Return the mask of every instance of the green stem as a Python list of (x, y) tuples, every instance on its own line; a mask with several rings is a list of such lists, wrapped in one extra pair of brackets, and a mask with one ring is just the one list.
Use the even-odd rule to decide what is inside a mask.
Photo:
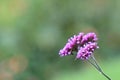
[(111, 80), (102, 70), (98, 64), (95, 58), (93, 57), (95, 56), (91, 56), (91, 60), (87, 60), (90, 64), (94, 66), (99, 72), (109, 80)]

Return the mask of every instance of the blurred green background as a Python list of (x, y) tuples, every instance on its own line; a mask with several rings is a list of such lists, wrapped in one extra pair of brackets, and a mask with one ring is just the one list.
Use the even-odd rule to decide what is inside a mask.
[(85, 32), (85, 33), (93, 31), (98, 34), (99, 40), (99, 49), (95, 51), (95, 56), (97, 60), (100, 64), (106, 74), (110, 76), (114, 80), (119, 80), (120, 78), (120, 41), (120, 0), (0, 0), (0, 80), (107, 80), (103, 76), (98, 73), (91, 65), (84, 61), (75, 60), (75, 56), (71, 56), (60, 58), (58, 54), (60, 49), (63, 48), (69, 37), (80, 32)]

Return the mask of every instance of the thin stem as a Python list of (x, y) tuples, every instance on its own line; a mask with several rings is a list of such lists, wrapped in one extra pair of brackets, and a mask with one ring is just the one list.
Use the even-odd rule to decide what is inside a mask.
[(92, 54), (91, 58), (101, 73), (102, 72), (103, 72), (99, 65), (98, 64), (96, 60)]
[(87, 60), (90, 64), (94, 66), (99, 72), (109, 80), (111, 80), (102, 70), (98, 64), (95, 58), (93, 57), (95, 56), (91, 56), (91, 60)]
[(87, 61), (99, 71), (99, 70), (95, 64), (94, 64), (89, 60), (87, 60)]
[(109, 78), (102, 70), (101, 74), (105, 76), (108, 80), (111, 80), (110, 76)]
[(98, 64), (95, 58), (94, 57), (93, 55), (92, 58), (99, 69), (102, 75), (103, 75), (107, 78), (109, 79), (107, 80), (111, 80), (102, 70)]

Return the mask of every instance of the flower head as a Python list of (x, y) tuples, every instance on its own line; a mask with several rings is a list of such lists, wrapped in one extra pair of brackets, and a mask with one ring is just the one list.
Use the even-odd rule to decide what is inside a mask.
[(64, 48), (60, 50), (59, 55), (62, 56), (66, 56), (72, 54), (72, 52), (76, 45), (77, 41), (77, 36), (75, 35), (69, 39), (68, 40), (68, 41), (64, 47)]
[(97, 43), (91, 43), (91, 42), (87, 44), (83, 47), (81, 47), (77, 54), (76, 58), (84, 60), (86, 59), (90, 59), (89, 58), (92, 54), (94, 51), (94, 50), (98, 48)]
[(64, 48), (60, 50), (59, 54), (60, 56), (64, 56), (71, 55), (74, 50), (77, 54), (76, 58), (79, 59), (86, 60), (84, 59), (89, 59), (89, 58), (93, 53), (95, 50), (96, 49), (98, 48), (97, 43), (98, 38), (97, 37), (95, 33), (91, 32), (92, 33), (89, 33), (85, 35), (83, 34), (85, 33), (80, 33), (77, 35), (75, 35), (69, 39), (68, 40), (68, 41), (64, 47)]
[(64, 48), (60, 50), (59, 55), (61, 56), (65, 56), (73, 54), (72, 51), (73, 53), (73, 51), (77, 53), (76, 58), (77, 59), (86, 60), (87, 61), (92, 65), (104, 76), (109, 80), (110, 80), (112, 79), (108, 77), (102, 70), (98, 64), (96, 60), (93, 55), (92, 55), (97, 48), (99, 48), (97, 44), (97, 41), (98, 39), (95, 33), (91, 32), (92, 33), (87, 33), (85, 36), (84, 33), (80, 33), (77, 35), (75, 35), (69, 39), (68, 40), (68, 41), (64, 47)]

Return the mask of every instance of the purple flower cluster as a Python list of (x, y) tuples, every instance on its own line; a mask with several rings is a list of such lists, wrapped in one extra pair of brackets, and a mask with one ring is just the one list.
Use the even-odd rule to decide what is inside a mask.
[(64, 48), (60, 50), (59, 55), (61, 56), (65, 56), (73, 54), (73, 51), (77, 52), (77, 56), (76, 57), (77, 59), (81, 59), (84, 60), (89, 59), (89, 58), (95, 50), (95, 49), (99, 48), (97, 45), (97, 41), (98, 39), (95, 33), (91, 32), (92, 33), (87, 33), (85, 36), (84, 33), (80, 33), (77, 35), (75, 35), (69, 39), (68, 40), (68, 41), (64, 47)]

